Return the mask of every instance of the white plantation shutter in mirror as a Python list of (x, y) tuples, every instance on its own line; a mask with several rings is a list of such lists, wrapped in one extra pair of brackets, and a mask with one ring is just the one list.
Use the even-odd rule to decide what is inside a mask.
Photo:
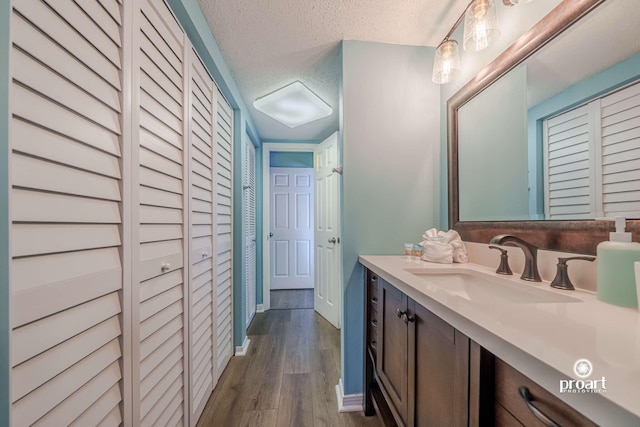
[(232, 181), (233, 111), (222, 95), (218, 93), (216, 100), (215, 149), (215, 206), (216, 230), (215, 234), (216, 242), (216, 263), (215, 272), (216, 280), (216, 337), (217, 348), (216, 354), (217, 371), (219, 375), (227, 364), (233, 354), (232, 307)]
[(564, 219), (593, 218), (595, 214), (595, 197), (592, 192), (595, 187), (593, 156), (593, 120), (592, 109), (588, 104), (545, 121), (544, 131), (545, 143), (545, 218), (550, 219)]
[(214, 103), (214, 82), (193, 50), (191, 55), (190, 96), (190, 155), (191, 159), (190, 176), (190, 238), (191, 242), (190, 269), (190, 327), (191, 425), (195, 425), (214, 387), (214, 351), (215, 347), (214, 332), (214, 316), (213, 261), (214, 202), (213, 189)]
[(602, 216), (637, 216), (640, 212), (640, 82), (602, 98), (600, 104), (601, 129), (600, 156), (602, 182), (599, 188), (603, 189), (601, 196)]
[(182, 30), (163, 0), (143, 0), (136, 3), (134, 37), (134, 60), (136, 65), (138, 118), (134, 131), (134, 141), (139, 144), (134, 151), (134, 169), (137, 173), (138, 185), (137, 213), (134, 227), (139, 226), (137, 255), (138, 261), (134, 269), (137, 293), (133, 294), (134, 306), (133, 320), (134, 336), (134, 402), (133, 424), (143, 426), (182, 425), (188, 415), (184, 410), (187, 392), (185, 361), (186, 332), (184, 271), (185, 243), (184, 119), (185, 115), (185, 38)]
[(609, 216), (620, 216), (634, 217), (640, 215), (640, 83), (636, 83), (544, 121), (545, 171), (545, 211), (547, 219), (582, 219)]
[(122, 342), (130, 338), (122, 332), (123, 271), (120, 252), (122, 248), (122, 104), (122, 54), (121, 3), (104, 0), (113, 16), (96, 1), (14, 0), (11, 21), (12, 48), (11, 53), (11, 254), (11, 417), (13, 426), (118, 425), (122, 423)]

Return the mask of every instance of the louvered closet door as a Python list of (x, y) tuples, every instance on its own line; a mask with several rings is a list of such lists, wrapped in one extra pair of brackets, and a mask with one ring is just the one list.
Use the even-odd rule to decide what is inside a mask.
[(217, 367), (214, 363), (215, 340), (213, 323), (215, 308), (213, 281), (213, 215), (214, 209), (213, 180), (214, 112), (214, 83), (194, 51), (192, 50), (190, 80), (190, 166), (190, 213), (191, 217), (190, 236), (191, 243), (190, 262), (190, 349), (191, 425), (195, 425), (201, 414), (214, 386), (214, 371)]
[(640, 82), (602, 98), (599, 107), (601, 119), (601, 143), (596, 142), (596, 146), (600, 148), (600, 154), (601, 173), (596, 175), (603, 178), (598, 187), (601, 191), (598, 205), (602, 207), (601, 215), (608, 216), (623, 215), (631, 217), (640, 213)]
[(186, 241), (185, 232), (184, 128), (185, 82), (185, 38), (182, 30), (163, 0), (142, 0), (135, 3), (135, 46), (133, 54), (136, 68), (134, 83), (139, 88), (135, 92), (137, 107), (137, 122), (134, 129), (134, 155), (134, 172), (137, 176), (137, 211), (134, 216), (138, 230), (137, 262), (134, 269), (133, 322), (134, 344), (133, 364), (134, 384), (133, 395), (134, 403), (133, 424), (144, 426), (169, 426), (184, 424), (188, 413), (186, 405), (187, 397), (185, 294), (184, 284), (186, 277), (184, 263)]
[(594, 133), (592, 107), (585, 105), (544, 121), (545, 171), (545, 218), (550, 219), (567, 219), (594, 218), (596, 209), (595, 200), (595, 179), (593, 155), (593, 137)]
[(129, 340), (122, 327), (123, 269), (121, 259), (122, 237), (122, 171), (121, 166), (122, 74), (121, 5), (118, 1), (16, 0), (13, 4), (11, 23), (12, 48), (11, 53), (11, 217), (11, 416), (13, 426), (41, 425), (46, 426), (118, 426), (122, 420), (122, 377), (122, 342)]
[(245, 210), (244, 214), (245, 238), (245, 262), (246, 274), (245, 278), (246, 304), (246, 311), (245, 326), (248, 327), (255, 314), (256, 308), (256, 214), (255, 191), (255, 148), (248, 135), (246, 135), (245, 140), (244, 191), (244, 204)]
[(232, 153), (233, 141), (232, 134), (233, 124), (232, 120), (233, 110), (219, 92), (216, 101), (215, 169), (215, 201), (216, 213), (215, 217), (216, 257), (215, 281), (216, 285), (216, 354), (217, 376), (222, 372), (233, 354), (232, 311), (233, 300), (232, 295)]

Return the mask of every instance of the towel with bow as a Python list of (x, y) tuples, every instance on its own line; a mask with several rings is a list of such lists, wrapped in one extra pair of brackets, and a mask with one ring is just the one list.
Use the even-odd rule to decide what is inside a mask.
[(446, 232), (437, 230), (435, 227), (426, 231), (423, 235), (424, 240), (420, 243), (424, 247), (422, 259), (426, 261), (440, 263), (466, 263), (468, 260), (466, 248), (458, 232), (454, 230), (450, 230)]

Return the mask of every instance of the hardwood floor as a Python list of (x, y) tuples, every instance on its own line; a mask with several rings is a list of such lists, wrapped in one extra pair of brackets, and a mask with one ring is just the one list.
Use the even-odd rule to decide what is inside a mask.
[(266, 427), (278, 426), (315, 427), (324, 426), (331, 427), (382, 426), (377, 416), (365, 417), (362, 412), (352, 413), (338, 413), (335, 390), (340, 374), (340, 332), (311, 309), (273, 310), (257, 314), (249, 330), (250, 346), (248, 356), (232, 358), (207, 404), (197, 426), (233, 427), (237, 426)]
[(270, 291), (270, 309), (291, 309), (314, 308), (314, 289), (294, 289), (292, 290), (274, 290)]

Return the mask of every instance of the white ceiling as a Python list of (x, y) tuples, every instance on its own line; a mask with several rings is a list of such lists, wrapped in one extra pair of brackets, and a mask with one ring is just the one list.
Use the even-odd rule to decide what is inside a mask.
[[(323, 139), (338, 128), (338, 90), (340, 63), (339, 42), (344, 39), (408, 45), (437, 46), (465, 8), (470, 0), (324, 0), (310, 1), (288, 0), (198, 0), (260, 135), (263, 140), (306, 140)], [(297, 80), (300, 80), (334, 108), (333, 115), (294, 129), (286, 127), (253, 108), (254, 100)]]

